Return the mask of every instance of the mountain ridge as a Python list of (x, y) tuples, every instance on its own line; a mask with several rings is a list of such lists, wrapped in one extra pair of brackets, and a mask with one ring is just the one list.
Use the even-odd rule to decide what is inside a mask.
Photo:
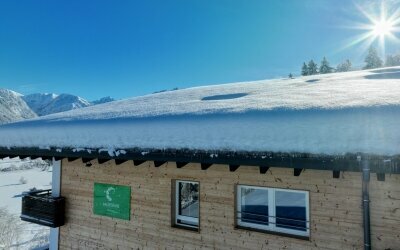
[(27, 95), (21, 97), (33, 111), (39, 116), (43, 116), (51, 114), (56, 113), (82, 108), (90, 106), (110, 102), (115, 100), (108, 96), (91, 102), (79, 96), (70, 94), (39, 93), (36, 93)]
[(22, 98), (23, 95), (14, 91), (6, 89), (0, 88), (0, 124), (3, 124), (16, 121), (33, 118), (37, 117), (36, 113), (30, 108)]
[(32, 94), (21, 97), (27, 104), (38, 116), (42, 116), (55, 113), (66, 111), (74, 109), (86, 107), (91, 105), (91, 103), (81, 97), (69, 94), (61, 94), (59, 95), (51, 93), (52, 94), (46, 93), (44, 94), (38, 93)]
[(26, 95), (4, 88), (0, 88), (0, 125), (2, 124), (19, 121), (21, 120), (34, 118), (41, 116), (72, 110), (114, 101), (114, 99), (109, 96), (90, 102), (79, 96), (68, 94), (38, 93)]

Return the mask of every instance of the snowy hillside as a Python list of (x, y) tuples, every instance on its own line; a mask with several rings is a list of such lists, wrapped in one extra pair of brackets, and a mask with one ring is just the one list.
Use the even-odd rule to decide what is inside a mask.
[(4, 126), (0, 130), (0, 147), (18, 146), (23, 147), (63, 147), (101, 149), (128, 149), (132, 148), (151, 149), (174, 149), (213, 150), (295, 152), (332, 154), (354, 153), (358, 152), (395, 155), (400, 153), (400, 67), (309, 76), (292, 79), (280, 79), (207, 86), (160, 93), (88, 107)]
[(21, 95), (17, 93), (10, 90), (4, 89), (0, 89), (0, 124), (8, 123), (9, 122), (32, 118), (36, 117), (36, 115), (27, 105), (21, 97)]
[(22, 97), (28, 105), (33, 110), (40, 116), (61, 112), (80, 108), (90, 106), (90, 102), (78, 96), (67, 94), (55, 95), (57, 94), (33, 94), (27, 95)]
[(80, 110), (75, 110), (60, 114), (53, 114), (41, 120), (71, 119), (78, 120), (85, 120), (115, 118), (135, 118), (180, 115), (229, 114), (256, 111), (299, 110), (322, 109), (324, 110), (395, 105), (400, 105), (400, 67), (391, 68), (309, 76), (292, 79), (278, 79), (205, 86), (159, 93), (93, 106)]

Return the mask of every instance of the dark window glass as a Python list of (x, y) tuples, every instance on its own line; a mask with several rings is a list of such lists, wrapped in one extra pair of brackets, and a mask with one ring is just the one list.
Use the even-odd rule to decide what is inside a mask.
[(303, 231), (307, 231), (306, 203), (306, 195), (303, 193), (294, 192), (278, 191), (278, 189), (275, 193), (276, 213), (276, 225), (277, 227), (290, 229)]
[(178, 218), (177, 222), (179, 223), (191, 225), (196, 226), (198, 225), (199, 209), (199, 187), (198, 183), (186, 182), (178, 182), (178, 193), (179, 197), (178, 210), (178, 215), (183, 216)]
[(241, 221), (244, 222), (260, 224), (265, 225), (269, 225), (269, 220), (268, 215), (269, 217), (268, 206), (268, 190), (263, 189), (245, 188), (241, 188)]

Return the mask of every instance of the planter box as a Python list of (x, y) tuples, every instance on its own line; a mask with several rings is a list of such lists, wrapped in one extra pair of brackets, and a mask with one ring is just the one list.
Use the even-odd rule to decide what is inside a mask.
[(65, 203), (65, 197), (51, 197), (51, 190), (41, 190), (27, 193), (22, 197), (22, 212), (20, 216), (21, 220), (31, 222), (37, 224), (51, 227), (55, 228), (64, 225)]

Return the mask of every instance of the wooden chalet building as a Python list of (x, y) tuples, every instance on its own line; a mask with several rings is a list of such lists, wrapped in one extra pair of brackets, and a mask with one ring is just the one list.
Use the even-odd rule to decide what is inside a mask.
[(124, 100), (7, 125), (0, 127), (0, 157), (40, 157), (54, 160), (52, 191), (31, 193), (23, 198), (21, 219), (51, 226), (51, 249), (400, 249), (400, 100), (400, 68), (388, 68), (380, 70), (355, 72), (298, 78), (211, 86), (173, 91)]

